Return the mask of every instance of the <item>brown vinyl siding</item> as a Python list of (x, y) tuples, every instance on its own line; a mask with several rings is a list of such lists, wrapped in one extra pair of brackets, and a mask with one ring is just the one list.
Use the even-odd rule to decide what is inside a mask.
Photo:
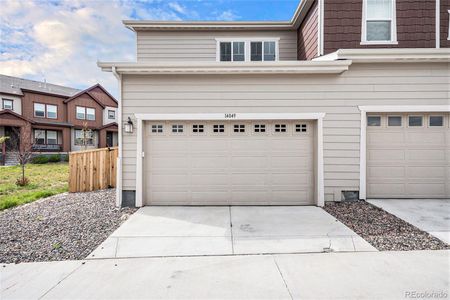
[[(103, 126), (103, 108), (88, 95), (83, 94), (78, 97), (74, 99), (67, 103), (67, 108), (70, 113), (68, 115), (68, 122), (72, 124), (77, 128), (81, 128), (86, 123), (89, 128), (97, 128)], [(95, 121), (87, 120), (80, 120), (76, 118), (76, 107), (79, 106), (90, 108), (95, 108)]]
[(298, 60), (310, 60), (318, 56), (318, 2), (316, 1), (310, 9), (304, 21), (298, 30), (298, 37), (297, 41), (298, 45)]
[(441, 48), (449, 48), (450, 46), (450, 41), (448, 40), (449, 34), (449, 16), (450, 4), (450, 0), (440, 0), (440, 35), (441, 39), (440, 40), (440, 44)]
[(117, 103), (99, 87), (97, 87), (89, 91), (89, 93), (95, 96), (103, 105), (111, 107), (117, 107)]
[(371, 48), (435, 48), (435, 0), (396, 0), (397, 28), (397, 37), (398, 45), (361, 45), (362, 13), (363, 0), (325, 0), (324, 13), (324, 54), (328, 54), (340, 49)]
[[(66, 107), (63, 102), (64, 98), (60, 98), (60, 97), (41, 94), (28, 92), (24, 92), (24, 96), (22, 98), (22, 115), (28, 119), (40, 122), (66, 122), (67, 118), (66, 111)], [(34, 117), (34, 103), (48, 104), (57, 106), (57, 118), (55, 119), (40, 117)]]

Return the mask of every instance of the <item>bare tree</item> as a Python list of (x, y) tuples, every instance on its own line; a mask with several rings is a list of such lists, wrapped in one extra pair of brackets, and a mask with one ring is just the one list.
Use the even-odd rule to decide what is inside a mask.
[(83, 123), (83, 127), (81, 130), (82, 135), (81, 139), (82, 141), (82, 145), (83, 145), (85, 150), (87, 150), (88, 145), (88, 141), (92, 140), (93, 136), (93, 131), (89, 128), (88, 127), (87, 122), (85, 122)]
[(21, 176), (18, 180), (16, 184), (23, 186), (28, 185), (28, 180), (25, 175), (25, 170), (26, 166), (31, 160), (33, 152), (33, 149), (36, 143), (32, 135), (32, 130), (21, 130), (17, 128), (13, 128), (14, 134), (8, 138), (10, 142), (12, 147), (11, 152), (20, 164), (22, 172)]

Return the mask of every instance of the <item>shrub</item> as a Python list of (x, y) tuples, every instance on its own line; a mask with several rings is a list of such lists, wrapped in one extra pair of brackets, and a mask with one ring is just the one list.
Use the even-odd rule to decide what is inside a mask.
[(68, 162), (69, 160), (69, 156), (70, 155), (64, 154), (62, 155), (61, 156), (61, 161)]
[(61, 158), (59, 154), (56, 154), (49, 156), (48, 159), (49, 162), (58, 162), (62, 159)]
[(16, 180), (16, 185), (19, 186), (25, 186), (29, 184), (29, 179), (26, 177), (21, 177)]
[(49, 158), (45, 156), (37, 156), (33, 158), (31, 162), (34, 164), (45, 164), (49, 162)]

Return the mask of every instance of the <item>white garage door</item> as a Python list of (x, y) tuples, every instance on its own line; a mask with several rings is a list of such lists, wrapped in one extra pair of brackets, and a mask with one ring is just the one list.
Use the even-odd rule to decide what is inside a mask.
[(449, 117), (448, 113), (434, 114), (386, 114), (370, 115), (366, 118), (368, 123), (367, 132), (367, 198), (450, 198), (450, 138)]
[(145, 149), (144, 168), (144, 200), (147, 205), (307, 205), (314, 204), (314, 190), (313, 153), (314, 127), (312, 122), (270, 121), (261, 121), (175, 122), (147, 122), (145, 128), (144, 143)]

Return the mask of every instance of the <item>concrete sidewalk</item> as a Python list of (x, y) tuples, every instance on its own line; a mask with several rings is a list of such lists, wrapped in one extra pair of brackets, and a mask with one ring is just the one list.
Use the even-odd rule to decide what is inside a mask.
[(449, 289), (450, 251), (416, 251), (412, 252), (376, 252), (264, 255), (252, 255), (115, 259), (35, 263), (2, 266), (0, 273), (0, 299), (160, 299), (164, 298), (179, 299), (403, 299), (412, 298), (413, 293), (433, 293), (449, 297)]

